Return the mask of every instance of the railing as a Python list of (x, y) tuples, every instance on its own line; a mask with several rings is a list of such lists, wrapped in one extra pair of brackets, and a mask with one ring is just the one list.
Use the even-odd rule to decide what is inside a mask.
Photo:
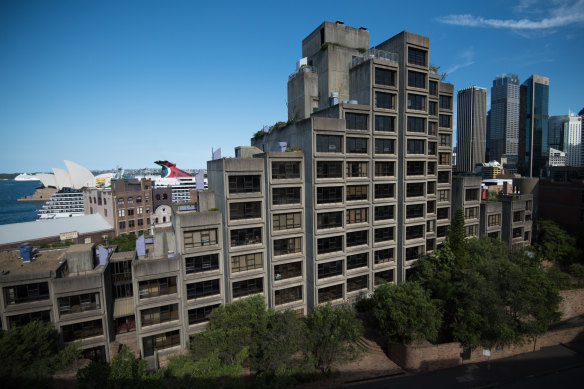
[(312, 73), (317, 73), (317, 67), (313, 66), (303, 66), (293, 73), (289, 75), (289, 80), (291, 80), (295, 78), (298, 74), (307, 72)]
[(365, 52), (360, 56), (353, 58), (351, 64), (351, 68), (356, 66), (370, 59), (378, 59), (395, 62), (398, 62), (398, 54), (379, 49), (371, 48)]

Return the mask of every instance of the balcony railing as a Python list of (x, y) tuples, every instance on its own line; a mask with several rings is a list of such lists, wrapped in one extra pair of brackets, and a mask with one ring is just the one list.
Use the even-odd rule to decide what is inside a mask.
[(397, 53), (388, 52), (388, 51), (372, 48), (364, 52), (361, 56), (353, 57), (351, 64), (351, 68), (356, 66), (370, 59), (378, 59), (390, 61), (394, 62), (398, 62), (398, 58), (399, 58)]
[(297, 76), (302, 73), (308, 72), (309, 73), (317, 73), (317, 67), (313, 66), (303, 66), (293, 73), (289, 75), (289, 80), (291, 80), (295, 78)]

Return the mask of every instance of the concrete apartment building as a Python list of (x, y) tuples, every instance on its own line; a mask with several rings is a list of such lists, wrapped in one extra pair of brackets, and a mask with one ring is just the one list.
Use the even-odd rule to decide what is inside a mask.
[(304, 192), (305, 234), (310, 238), (305, 245), (306, 261), (307, 309), (325, 301), (349, 301), (374, 290), (375, 286), (387, 282), (400, 282), (419, 257), (432, 250), (446, 237), (450, 216), (453, 86), (439, 82), (439, 76), (429, 71), (429, 39), (405, 31), (375, 47), (368, 50), (368, 30), (348, 27), (341, 23), (325, 22), (303, 40), (301, 64), (288, 81), (289, 118), (299, 121), (254, 137), (252, 145), (267, 153), (279, 150), (282, 144), (302, 149), (304, 156)]
[(141, 235), (151, 227), (152, 199), (152, 181), (149, 179), (112, 179), (111, 184), (112, 201), (114, 206), (114, 226), (116, 235), (132, 233), (137, 235)]
[(452, 218), (459, 208), (463, 209), (465, 223), (465, 233), (466, 237), (479, 237), (479, 229), (481, 197), (481, 176), (454, 176), (452, 186)]
[(473, 86), (458, 91), (457, 120), (457, 160), (456, 167), (458, 173), (473, 172), (476, 166), (485, 162), (486, 115), (486, 89), (480, 87)]

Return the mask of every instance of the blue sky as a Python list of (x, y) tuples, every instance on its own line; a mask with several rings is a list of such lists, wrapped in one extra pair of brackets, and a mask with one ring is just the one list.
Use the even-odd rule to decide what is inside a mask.
[(0, 172), (24, 172), (49, 171), (53, 167), (64, 167), (63, 159), (71, 160), (92, 169), (156, 167), (154, 160), (169, 159), (184, 168), (204, 168), (213, 148), (222, 147), (223, 156), (233, 156), (235, 145), (249, 145), (249, 137), (263, 126), (287, 119), (286, 100), (286, 82), (301, 54), (301, 41), (324, 20), (343, 20), (348, 26), (369, 28), (371, 47), (404, 30), (430, 36), (430, 61), (449, 73), (447, 80), (455, 85), (455, 90), (474, 85), (490, 88), (495, 75), (516, 72), (522, 82), (534, 73), (550, 77), (550, 115), (566, 114), (569, 109), (578, 112), (584, 105), (584, 0), (460, 1), (422, 3), (389, 1), (367, 2), (345, 1), (278, 2), (118, 1), (34, 1), (2, 0), (0, 4)]

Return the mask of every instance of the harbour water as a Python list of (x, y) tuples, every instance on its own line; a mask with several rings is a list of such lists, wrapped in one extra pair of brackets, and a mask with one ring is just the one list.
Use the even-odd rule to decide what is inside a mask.
[(37, 212), (43, 204), (39, 202), (18, 202), (17, 199), (30, 194), (34, 193), (35, 189), (40, 185), (40, 181), (26, 181), (0, 180), (0, 224), (7, 224), (34, 221), (37, 217)]

